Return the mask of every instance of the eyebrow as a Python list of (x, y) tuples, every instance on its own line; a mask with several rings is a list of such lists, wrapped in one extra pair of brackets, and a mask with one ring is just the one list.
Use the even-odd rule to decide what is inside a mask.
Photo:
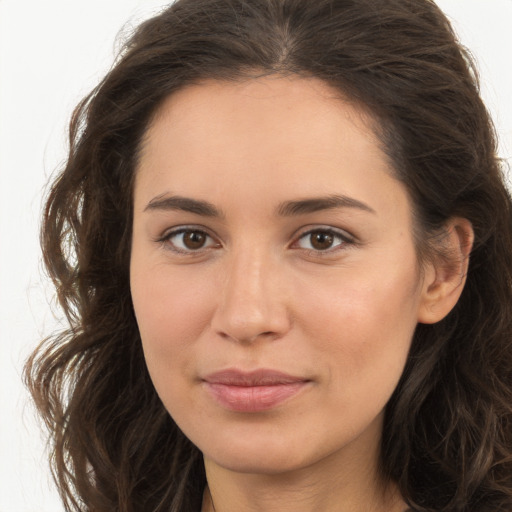
[[(366, 204), (353, 198), (343, 195), (328, 195), (330, 196), (309, 198), (281, 203), (277, 208), (277, 215), (285, 217), (302, 215), (319, 211), (340, 208), (354, 208), (371, 213), (376, 214), (375, 210)], [(212, 204), (203, 200), (198, 200), (181, 196), (170, 196), (160, 195), (151, 200), (144, 209), (144, 211), (159, 211), (180, 210), (202, 216), (222, 218), (224, 217), (223, 213)]]
[(330, 196), (309, 198), (294, 201), (290, 201), (283, 203), (278, 207), (277, 211), (280, 216), (292, 216), (313, 213), (318, 211), (341, 208), (354, 208), (374, 214), (376, 214), (376, 211), (368, 205), (356, 199), (343, 195), (328, 195)]
[(154, 198), (150, 201), (144, 209), (144, 211), (159, 211), (179, 210), (207, 217), (224, 217), (220, 210), (210, 203), (206, 201), (179, 196), (168, 196), (162, 195)]

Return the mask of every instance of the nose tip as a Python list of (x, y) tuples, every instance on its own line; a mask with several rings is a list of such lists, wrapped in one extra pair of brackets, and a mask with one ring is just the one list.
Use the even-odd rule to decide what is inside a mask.
[(217, 330), (217, 334), (222, 338), (234, 341), (238, 343), (247, 344), (253, 344), (259, 339), (266, 339), (271, 341), (280, 337), (279, 331), (264, 331), (260, 332), (248, 325), (245, 326), (238, 326), (236, 328)]
[(212, 326), (216, 334), (223, 338), (243, 343), (253, 343), (259, 339), (274, 340), (283, 336), (290, 329), (290, 322), (283, 280), (279, 276), (278, 269), (257, 262), (253, 259), (251, 263), (232, 265), (219, 293), (217, 306), (212, 322)]

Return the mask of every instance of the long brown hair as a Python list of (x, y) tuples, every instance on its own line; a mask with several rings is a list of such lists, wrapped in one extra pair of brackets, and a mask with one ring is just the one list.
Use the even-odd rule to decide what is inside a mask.
[(51, 435), (53, 472), (67, 511), (198, 511), (205, 480), (201, 454), (180, 431), (159, 400), (146, 369), (130, 296), (129, 279), (133, 179), (141, 140), (150, 119), (165, 97), (179, 89), (207, 78), (225, 80), (276, 73), (318, 77), (373, 113), (382, 144), (393, 163), (397, 178), (407, 187), (414, 205), (419, 257), (433, 257), (436, 236), (451, 215), (470, 219), (476, 234), (465, 289), (453, 312), (436, 325), (418, 325), (402, 379), (386, 409), (381, 462), (382, 475), (396, 482), (405, 500), (419, 512), (489, 512), (512, 511), (512, 224), (511, 201), (504, 184), (492, 124), (479, 96), (477, 74), (468, 55), (458, 43), (446, 18), (432, 0), (179, 0), (161, 14), (143, 23), (127, 42), (115, 66), (95, 90), (77, 107), (70, 126), (70, 148), (67, 163), (53, 183), (46, 205), (42, 230), (43, 258), (70, 327), (46, 339), (26, 364), (26, 380)]

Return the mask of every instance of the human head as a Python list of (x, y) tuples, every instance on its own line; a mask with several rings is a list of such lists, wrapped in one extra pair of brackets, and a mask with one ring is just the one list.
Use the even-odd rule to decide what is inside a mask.
[[(56, 385), (61, 368), (75, 360), (75, 388), (68, 430), (73, 433), (82, 420), (81, 434), (68, 442), (68, 452), (86, 453), (104, 488), (109, 477), (94, 454), (105, 448), (112, 468), (122, 460), (127, 438), (152, 432), (155, 440), (168, 436), (168, 451), (186, 443), (168, 434), (173, 428), (154, 393), (145, 369), (131, 304), (128, 273), (132, 208), (131, 195), (138, 151), (144, 131), (161, 102), (173, 92), (204, 79), (233, 80), (276, 73), (318, 77), (371, 114), (378, 135), (400, 181), (407, 187), (415, 208), (418, 258), (450, 257), (440, 251), (444, 223), (453, 215), (469, 219), (474, 226), (475, 240), (465, 291), (452, 313), (439, 324), (418, 327), (404, 375), (388, 408), (383, 445), (383, 472), (398, 481), (403, 495), (417, 503), (451, 511), (477, 485), (482, 500), (484, 467), (471, 456), (488, 443), (487, 453), (499, 451), (498, 436), (491, 440), (490, 427), (482, 426), (497, 392), (476, 368), (506, 372), (500, 353), (505, 332), (510, 326), (510, 203), (501, 179), (491, 124), (479, 97), (474, 73), (442, 13), (430, 0), (365, 0), (312, 2), (305, 0), (183, 0), (141, 26), (127, 44), (125, 52), (111, 72), (75, 113), (69, 162), (50, 194), (43, 234), (46, 263), (58, 287), (61, 301), (74, 327), (68, 343), (54, 353), (53, 373), (46, 372), (47, 386)], [(148, 441), (138, 456), (139, 466), (146, 467), (155, 445)], [(121, 417), (126, 428), (123, 436), (114, 437), (114, 418)], [(69, 241), (76, 256), (76, 266), (64, 250)], [(134, 416), (139, 409), (148, 411), (144, 421)], [(74, 457), (75, 471), (87, 460)], [(465, 480), (457, 475), (461, 467), (467, 467)], [(112, 412), (100, 418), (98, 411), (107, 407)], [(112, 404), (116, 389), (124, 396)], [(427, 491), (436, 486), (444, 491), (437, 494)], [(453, 460), (439, 463), (448, 453)], [(475, 439), (464, 441), (470, 430)], [(85, 490), (85, 481), (74, 483)], [(498, 465), (497, 474), (508, 469)]]

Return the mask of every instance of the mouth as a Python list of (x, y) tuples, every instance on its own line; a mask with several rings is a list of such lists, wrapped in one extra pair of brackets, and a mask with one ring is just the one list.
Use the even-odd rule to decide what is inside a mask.
[(279, 371), (264, 369), (248, 372), (233, 369), (229, 369), (211, 374), (204, 378), (203, 382), (207, 390), (217, 403), (230, 410), (238, 412), (248, 412), (255, 413), (270, 410), (296, 395), (310, 384), (310, 379), (290, 375)]

